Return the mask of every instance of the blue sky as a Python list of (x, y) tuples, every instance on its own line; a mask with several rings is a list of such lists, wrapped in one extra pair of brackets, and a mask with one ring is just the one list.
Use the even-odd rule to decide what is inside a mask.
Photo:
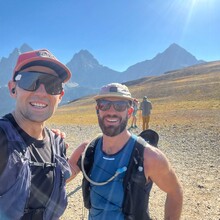
[(118, 71), (124, 71), (130, 66), (138, 62), (151, 59), (159, 53), (164, 51), (171, 43), (176, 43), (200, 59), (208, 61), (220, 60), (220, 0), (102, 0), (0, 0), (0, 57), (8, 57), (14, 48), (18, 48), (25, 42), (34, 49), (47, 48), (60, 60), (65, 63), (71, 60), (74, 54), (79, 52), (82, 49), (86, 49), (93, 54), (96, 59), (103, 65)]

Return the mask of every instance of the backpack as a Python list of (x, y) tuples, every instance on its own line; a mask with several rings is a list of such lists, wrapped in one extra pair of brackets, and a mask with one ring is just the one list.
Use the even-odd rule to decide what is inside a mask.
[[(123, 181), (124, 191), (124, 198), (122, 208), (126, 220), (150, 220), (148, 206), (149, 200), (149, 196), (153, 183), (150, 179), (147, 183), (144, 173), (143, 164), (144, 159), (143, 157), (144, 149), (146, 146), (146, 139), (148, 143), (153, 143), (156, 148), (159, 139), (159, 135), (154, 131), (149, 129), (140, 134), (135, 143), (129, 164)], [(91, 141), (86, 149), (85, 156), (83, 160), (84, 168), (82, 168), (82, 156), (77, 163), (81, 170), (84, 169), (86, 174), (90, 175), (92, 165), (94, 160), (95, 147), (97, 143), (102, 136), (99, 136)], [(84, 206), (89, 209), (91, 207), (90, 200), (90, 183), (84, 176), (82, 182), (82, 187)]]
[[(47, 167), (52, 166), (56, 174), (54, 180), (54, 184), (52, 193), (46, 207), (43, 211), (43, 219), (49, 219), (54, 220), (59, 218), (63, 213), (67, 205), (67, 198), (65, 188), (65, 183), (66, 179), (70, 176), (70, 169), (68, 164), (66, 160), (61, 156), (60, 143), (61, 138), (53, 138), (54, 134), (48, 130), (50, 139), (52, 141), (53, 153), (53, 163), (44, 163), (34, 162), (30, 160), (30, 153), (24, 141), (17, 131), (8, 119), (4, 118), (0, 120), (0, 126), (5, 132), (8, 142), (9, 153), (9, 157), (7, 165), (0, 178), (0, 219), (11, 220), (15, 220), (19, 219), (23, 216), (24, 212), (29, 211), (25, 208), (27, 200), (30, 196), (31, 174), (31, 166), (40, 166)], [(41, 210), (36, 209), (37, 212)]]

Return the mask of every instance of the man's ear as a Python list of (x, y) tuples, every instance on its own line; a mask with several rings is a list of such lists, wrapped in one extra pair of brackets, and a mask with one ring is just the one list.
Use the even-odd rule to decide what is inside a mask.
[(15, 98), (16, 96), (16, 82), (12, 81), (9, 81), (8, 83), (8, 87), (10, 94), (11, 97)]
[(61, 102), (62, 98), (63, 97), (65, 93), (63, 89), (61, 93), (59, 96), (59, 104)]
[(130, 118), (132, 114), (134, 110), (135, 109), (131, 106), (128, 110), (128, 115)]
[(99, 114), (99, 110), (97, 106), (96, 107), (96, 114), (98, 115)]

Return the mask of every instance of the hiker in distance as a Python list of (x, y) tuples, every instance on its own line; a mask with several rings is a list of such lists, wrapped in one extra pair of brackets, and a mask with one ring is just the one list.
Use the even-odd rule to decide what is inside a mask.
[(151, 113), (152, 107), (152, 103), (148, 100), (147, 96), (144, 96), (142, 102), (140, 104), (140, 108), (142, 116), (142, 129), (143, 131), (149, 128), (150, 115)]
[(112, 83), (102, 87), (98, 95), (94, 97), (96, 104), (96, 109), (99, 125), (103, 134), (92, 141), (83, 143), (73, 152), (69, 160), (72, 172), (71, 181), (82, 169), (83, 175), (83, 181), (82, 185), (84, 204), (89, 210), (88, 220), (113, 220), (143, 220), (150, 219), (148, 208), (149, 193), (152, 181), (162, 190), (166, 193), (166, 198), (164, 219), (168, 220), (176, 220), (180, 219), (183, 198), (181, 185), (171, 165), (165, 155), (158, 149), (150, 145), (144, 140), (129, 132), (126, 128), (128, 121), (132, 113), (132, 109), (131, 105), (133, 99), (127, 87), (124, 85), (116, 83)]
[(57, 220), (63, 213), (67, 205), (67, 200), (65, 188), (66, 179), (70, 177), (71, 171), (67, 161), (65, 145), (63, 140), (60, 136), (55, 134), (45, 127), (45, 121), (52, 116), (64, 94), (63, 83), (67, 82), (71, 76), (70, 70), (58, 60), (54, 56), (50, 51), (43, 49), (24, 53), (19, 55), (12, 77), (8, 84), (11, 97), (15, 99), (16, 103), (14, 111), (4, 116), (0, 119), (0, 213), (0, 219), (7, 220)]
[(131, 125), (130, 129), (134, 128), (138, 128), (137, 123), (137, 119), (138, 105), (139, 101), (138, 103), (138, 99), (134, 98), (133, 103), (132, 101), (133, 105), (132, 103), (133, 110), (131, 120)]

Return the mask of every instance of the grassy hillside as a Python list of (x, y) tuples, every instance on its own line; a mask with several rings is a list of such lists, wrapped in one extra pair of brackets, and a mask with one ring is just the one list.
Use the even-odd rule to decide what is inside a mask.
[[(213, 124), (219, 118), (220, 102), (220, 62), (213, 62), (204, 64), (166, 73), (160, 76), (154, 77), (148, 77), (138, 80), (126, 83), (131, 91), (133, 97), (138, 98), (140, 102), (143, 96), (148, 96), (152, 103), (153, 107), (151, 123), (156, 126), (166, 125), (171, 124), (204, 123)], [(95, 103), (92, 97), (86, 97), (59, 108), (54, 117), (48, 122), (55, 124), (93, 124), (97, 123), (95, 111)]]
[[(152, 102), (153, 106), (152, 116), (150, 122), (150, 128), (154, 129), (160, 134), (159, 148), (166, 154), (177, 174), (183, 187), (184, 195), (182, 218), (184, 220), (220, 219), (219, 206), (215, 204), (219, 202), (220, 188), (216, 186), (220, 179), (219, 171), (220, 169), (220, 153), (219, 149), (220, 141), (219, 135), (220, 131), (219, 120), (220, 122), (220, 62), (213, 62), (176, 71), (173, 71), (157, 77), (148, 77), (138, 80), (126, 83), (130, 89), (133, 96), (137, 98), (141, 101), (146, 94)], [(71, 154), (73, 150), (80, 143), (85, 140), (89, 140), (100, 132), (97, 122), (95, 111), (95, 103), (91, 96), (58, 108), (56, 115), (49, 121), (54, 123), (52, 126), (60, 129), (68, 134), (66, 140), (70, 145), (66, 153)], [(67, 186), (68, 196), (69, 202), (68, 207), (61, 219), (64, 220), (75, 219), (77, 220), (86, 219), (86, 212), (82, 204), (82, 193), (80, 189), (82, 176), (81, 174)], [(163, 219), (164, 205), (166, 196), (154, 183), (150, 198), (150, 211), (152, 219)], [(137, 134), (141, 131), (140, 121), (140, 117), (138, 118), (139, 128), (131, 131)]]

